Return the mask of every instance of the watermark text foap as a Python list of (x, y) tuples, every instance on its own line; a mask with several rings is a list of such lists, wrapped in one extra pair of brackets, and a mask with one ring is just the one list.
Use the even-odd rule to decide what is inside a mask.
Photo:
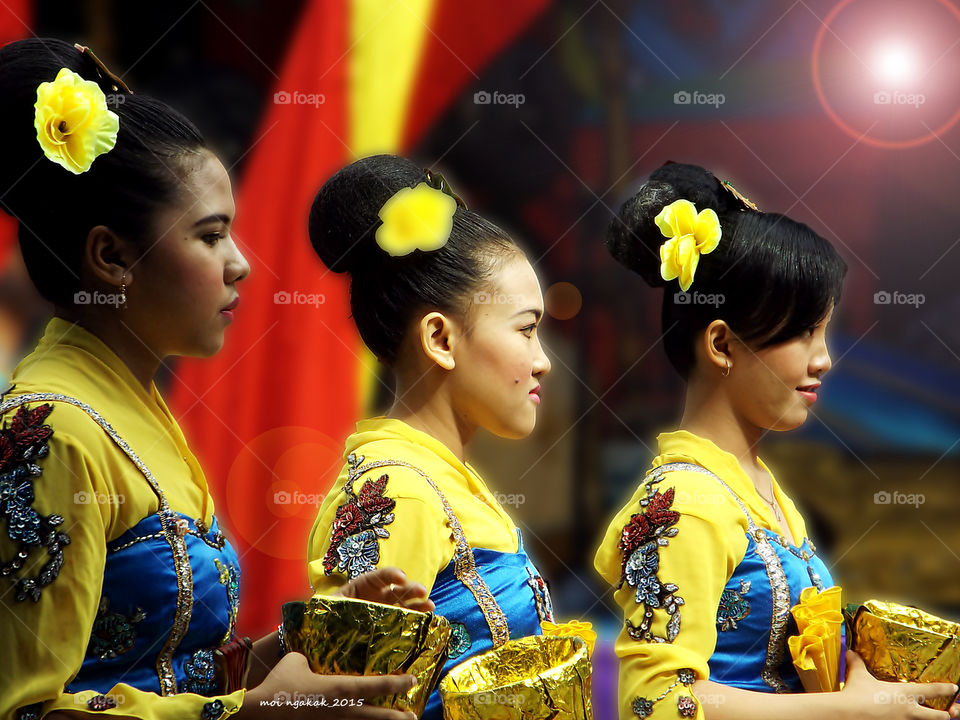
[(125, 495), (118, 493), (105, 493), (93, 491), (82, 490), (74, 493), (73, 500), (75, 504), (88, 505), (88, 504), (109, 505), (117, 505), (125, 503)]
[(273, 500), (276, 505), (302, 505), (317, 506), (321, 504), (325, 497), (325, 493), (306, 493), (299, 491), (289, 491), (281, 490), (274, 493)]
[(282, 90), (274, 93), (274, 104), (281, 105), (301, 105), (312, 106), (317, 108), (325, 103), (325, 95), (321, 93), (306, 93), (298, 91), (286, 91)]
[[(525, 495), (521, 493), (509, 494), (498, 492), (493, 492), (492, 494), (497, 503), (503, 506), (518, 507), (526, 503), (526, 499)], [(480, 493), (476, 493), (475, 497), (482, 501), (486, 501), (487, 497)]]
[(915, 705), (922, 705), (927, 700), (926, 696), (908, 693), (892, 692), (880, 692), (874, 694), (873, 700), (875, 704), (886, 705), (894, 704)]
[(497, 90), (491, 91), (482, 90), (474, 93), (474, 104), (479, 105), (509, 105), (516, 108), (525, 103), (525, 95), (522, 93), (505, 93)]
[(897, 491), (890, 492), (886, 491), (878, 491), (874, 496), (874, 503), (878, 505), (911, 505), (916, 508), (925, 503), (925, 495), (921, 493), (904, 493)]
[(279, 291), (274, 294), (274, 305), (310, 305), (318, 308), (321, 305), (325, 304), (325, 295), (321, 293), (307, 293), (296, 291)]
[(688, 292), (678, 292), (674, 294), (674, 303), (678, 305), (709, 305), (716, 308), (725, 303), (725, 295), (721, 293), (704, 293), (696, 291)]
[(725, 103), (726, 99), (724, 94), (720, 93), (707, 93), (697, 90), (690, 91), (686, 90), (682, 90), (675, 93), (673, 97), (674, 104), (679, 105), (709, 105), (718, 108)]
[(882, 290), (875, 293), (873, 298), (876, 305), (910, 305), (917, 308), (925, 303), (925, 295), (921, 293), (906, 293), (899, 291), (890, 291)]
[(89, 292), (84, 290), (76, 292), (73, 299), (75, 305), (106, 305), (114, 307), (119, 307), (124, 304), (124, 299), (122, 294), (118, 293), (106, 293), (98, 291)]
[(480, 305), (513, 305), (518, 306), (526, 303), (526, 296), (522, 294), (493, 293), (484, 291), (483, 292), (474, 293), (473, 302)]
[(874, 93), (873, 100), (875, 105), (909, 105), (917, 108), (921, 105), (925, 104), (926, 98), (924, 94), (920, 93), (909, 93), (901, 91), (895, 91), (881, 90)]

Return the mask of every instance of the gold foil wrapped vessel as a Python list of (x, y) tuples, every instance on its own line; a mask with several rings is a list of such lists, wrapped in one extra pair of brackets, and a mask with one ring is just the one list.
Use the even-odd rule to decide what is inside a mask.
[(417, 683), (408, 693), (377, 699), (374, 704), (401, 710), (411, 710), (419, 716), (423, 711), (448, 656), (451, 627), (445, 617), (432, 613), (423, 613), (394, 606), (346, 598), (315, 596), (308, 601), (287, 603), (282, 607), (286, 648), (304, 654), (312, 671), (322, 674), (379, 675), (405, 673), (416, 675)]
[(509, 641), (502, 646), (472, 658), (453, 668), (439, 684), (445, 720), (542, 720), (557, 718), (568, 720), (592, 720), (591, 691), (591, 665), (586, 644), (582, 638), (531, 636)]
[[(850, 647), (861, 656), (870, 672), (878, 679), (887, 681), (940, 682), (957, 683), (960, 678), (960, 624), (937, 617), (918, 609), (871, 599), (861, 606), (848, 606), (852, 636)], [(948, 698), (929, 699), (925, 704), (935, 709), (946, 710), (952, 701)]]

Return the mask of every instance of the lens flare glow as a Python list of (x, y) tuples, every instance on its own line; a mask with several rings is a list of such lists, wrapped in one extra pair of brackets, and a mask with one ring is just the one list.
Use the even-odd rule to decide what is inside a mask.
[(890, 43), (883, 46), (876, 52), (873, 63), (874, 71), (880, 79), (890, 82), (905, 82), (915, 79), (918, 73), (918, 63), (916, 54), (909, 46), (901, 43)]

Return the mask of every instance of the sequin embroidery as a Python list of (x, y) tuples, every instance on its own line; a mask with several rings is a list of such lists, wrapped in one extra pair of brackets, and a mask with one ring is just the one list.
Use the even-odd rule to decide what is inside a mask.
[(745, 619), (750, 613), (751, 606), (747, 596), (751, 586), (750, 581), (741, 580), (739, 590), (726, 589), (722, 592), (718, 608), (717, 621), (718, 630), (722, 632), (736, 630), (738, 621)]
[(390, 536), (384, 526), (393, 523), (396, 501), (383, 495), (389, 478), (385, 473), (377, 481), (369, 480), (365, 481), (359, 492), (354, 494), (353, 486), (359, 475), (352, 473), (343, 488), (349, 500), (338, 507), (331, 529), (331, 541), (323, 562), (327, 575), (337, 572), (345, 573), (350, 580), (366, 572), (374, 570), (379, 561), (379, 541)]
[(136, 641), (136, 625), (145, 619), (146, 615), (142, 609), (136, 607), (130, 616), (117, 612), (109, 612), (109, 598), (102, 596), (97, 615), (93, 625), (91, 636), (87, 649), (87, 656), (97, 657), (101, 660), (112, 659), (132, 650)]
[[(70, 543), (69, 534), (58, 529), (65, 520), (60, 514), (41, 515), (33, 506), (35, 498), (34, 483), (43, 473), (37, 462), (49, 454), (48, 442), (54, 431), (44, 421), (54, 408), (48, 403), (30, 410), (22, 403), (9, 425), (0, 429), (0, 513), (5, 523), (9, 539), (18, 546), (16, 554), (11, 560), (0, 563), (0, 576), (9, 577), (15, 588), (14, 599), (20, 603), (28, 598), (35, 602), (39, 601), (42, 590), (56, 579), (64, 562), (63, 548)], [(42, 549), (46, 551), (49, 559), (34, 577), (20, 576), (19, 572), (30, 555)]]
[[(663, 480), (658, 468), (645, 482), (647, 495), (639, 501), (643, 510), (631, 516), (630, 522), (623, 529), (618, 546), (622, 555), (622, 573), (619, 588), (625, 581), (630, 588), (635, 588), (635, 601), (644, 606), (644, 618), (638, 626), (627, 620), (627, 630), (631, 637), (638, 640), (658, 642), (673, 642), (679, 633), (681, 617), (679, 609), (684, 603), (676, 584), (663, 582), (659, 576), (659, 549), (669, 544), (668, 538), (676, 536), (678, 529), (676, 525), (680, 516), (678, 512), (671, 510), (675, 492), (673, 487), (662, 493), (655, 487)], [(663, 609), (669, 616), (665, 636), (658, 636), (651, 632), (654, 609)]]

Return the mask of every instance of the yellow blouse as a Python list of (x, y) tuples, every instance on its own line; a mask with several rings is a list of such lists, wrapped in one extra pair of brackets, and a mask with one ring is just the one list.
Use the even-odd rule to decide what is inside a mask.
[[(39, 716), (57, 710), (151, 720), (200, 718), (204, 705), (213, 699), (190, 693), (164, 697), (119, 683), (107, 694), (117, 700), (118, 708), (104, 712), (89, 711), (86, 700), (98, 693), (66, 694), (63, 689), (81, 668), (100, 601), (107, 543), (158, 510), (159, 501), (142, 474), (97, 423), (82, 409), (57, 401), (45, 423), (54, 430), (48, 444), (50, 454), (40, 461), (43, 473), (34, 484), (34, 508), (41, 514), (59, 513), (65, 520), (59, 528), (71, 537), (57, 578), (41, 590), (39, 601), (15, 601), (7, 585), (0, 606), (0, 716), (5, 720), (15, 720), (19, 708), (43, 701)], [(209, 523), (214, 509), (202, 471), (177, 424), (154, 385), (145, 391), (122, 361), (102, 341), (78, 325), (54, 317), (36, 348), (18, 365), (13, 374), (14, 389), (5, 396), (5, 400), (32, 393), (55, 393), (70, 396), (94, 408), (111, 424), (154, 474), (173, 510)], [(223, 718), (236, 712), (242, 702), (243, 690), (220, 698), (226, 708)], [(16, 553), (17, 545), (0, 532), (0, 559), (6, 561)], [(34, 572), (45, 562), (44, 553), (36, 550), (25, 568)], [(2, 418), (8, 424), (14, 411)], [(43, 403), (28, 403), (31, 409)]]
[[(509, 553), (518, 552), (518, 538), (516, 526), (474, 469), (460, 460), (439, 440), (399, 420), (380, 417), (358, 422), (357, 431), (346, 440), (345, 461), (352, 455), (363, 456), (365, 465), (379, 460), (401, 460), (417, 467), (433, 479), (453, 509), (471, 546)], [(400, 466), (391, 466), (379, 472), (375, 468), (355, 482), (355, 491), (359, 491), (366, 480), (390, 475), (383, 494), (395, 501), (392, 520), (382, 527), (390, 536), (379, 538), (379, 567), (395, 566), (403, 570), (411, 581), (421, 582), (430, 592), (436, 577), (453, 559), (455, 543), (437, 492), (414, 470)], [(331, 532), (338, 509), (347, 499), (344, 487), (350, 468), (348, 461), (321, 506), (308, 543), (309, 579), (316, 593), (328, 594), (345, 582), (346, 576), (341, 571), (328, 575), (323, 564), (331, 542)]]
[[(635, 697), (657, 698), (675, 683), (680, 669), (691, 668), (699, 679), (709, 679), (708, 663), (717, 643), (717, 613), (723, 590), (747, 551), (747, 519), (732, 495), (710, 476), (691, 471), (671, 470), (664, 473), (661, 489), (674, 488), (674, 500), (670, 509), (679, 513), (675, 534), (659, 552), (659, 576), (680, 587), (685, 601), (682, 612), (682, 627), (672, 642), (649, 642), (632, 639), (624, 626), (614, 646), (620, 661), (619, 697), (621, 717), (636, 717), (633, 706)], [(757, 526), (783, 534), (770, 506), (759, 495), (750, 477), (745, 473), (735, 456), (718, 448), (714, 443), (684, 430), (658, 435), (659, 451), (652, 467), (678, 462), (699, 464), (719, 477), (738, 495)], [(617, 587), (622, 577), (621, 535), (647, 494), (643, 485), (610, 523), (595, 558), (595, 568), (606, 581)], [(799, 544), (806, 536), (804, 520), (772, 476), (775, 495), (791, 533)], [(634, 590), (625, 583), (613, 594), (627, 622), (640, 627), (645, 607), (635, 601)], [(647, 718), (679, 718), (676, 702), (654, 703)], [(654, 611), (652, 634), (664, 637), (669, 614), (661, 609)], [(698, 704), (695, 717), (703, 718)]]

